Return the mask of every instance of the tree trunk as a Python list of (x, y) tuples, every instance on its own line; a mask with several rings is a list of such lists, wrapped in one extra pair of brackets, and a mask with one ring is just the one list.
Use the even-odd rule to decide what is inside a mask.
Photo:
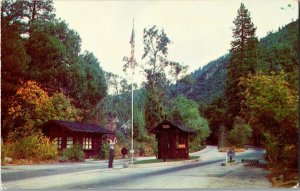
[(36, 14), (36, 5), (37, 1), (33, 1), (33, 5), (32, 18), (31, 17), (32, 24), (34, 22)]

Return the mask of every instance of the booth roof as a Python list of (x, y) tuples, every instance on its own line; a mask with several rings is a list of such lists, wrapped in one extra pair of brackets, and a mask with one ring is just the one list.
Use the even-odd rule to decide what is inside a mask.
[(44, 127), (48, 127), (54, 125), (60, 126), (68, 129), (72, 131), (79, 132), (99, 133), (102, 134), (114, 134), (114, 133), (106, 129), (101, 127), (98, 125), (94, 124), (90, 124), (78, 122), (65, 121), (59, 120), (49, 120), (44, 126)]
[(167, 124), (172, 125), (176, 127), (182, 131), (185, 132), (190, 133), (194, 133), (192, 134), (196, 133), (196, 131), (192, 129), (185, 126), (185, 125), (178, 121), (166, 120), (163, 121), (157, 125), (157, 126), (150, 130), (151, 133), (155, 133), (156, 132), (155, 129), (156, 129), (163, 125)]

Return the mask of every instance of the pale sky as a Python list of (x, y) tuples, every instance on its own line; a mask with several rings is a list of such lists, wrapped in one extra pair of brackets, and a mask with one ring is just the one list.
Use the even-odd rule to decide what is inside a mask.
[[(132, 29), (132, 22), (134, 17), (135, 23), (135, 59), (140, 63), (146, 62), (141, 59), (143, 52), (143, 30), (154, 25), (165, 30), (167, 36), (171, 39), (172, 43), (169, 47), (169, 52), (168, 56), (169, 60), (175, 61), (189, 66), (188, 73), (193, 71), (228, 52), (232, 38), (232, 32), (233, 22), (242, 1), (251, 14), (252, 20), (257, 29), (256, 35), (260, 38), (266, 36), (269, 31), (277, 31), (278, 27), (283, 26), (298, 18), (298, 4), (297, 0), (250, 0), (246, 1), (236, 0), (159, 0), (154, 1), (146, 0), (122, 0), (117, 1), (99, 0), (100, 1), (72, 0), (64, 1), (55, 0), (54, 4), (56, 11), (56, 15), (67, 22), (70, 28), (78, 32), (82, 40), (82, 51), (87, 50), (93, 53), (98, 59), (102, 68), (106, 71), (112, 72), (122, 76), (126, 76), (122, 70), (124, 63), (122, 60), (124, 56), (130, 56), (130, 46), (129, 42)], [(135, 80), (139, 85), (142, 79), (135, 75)]]

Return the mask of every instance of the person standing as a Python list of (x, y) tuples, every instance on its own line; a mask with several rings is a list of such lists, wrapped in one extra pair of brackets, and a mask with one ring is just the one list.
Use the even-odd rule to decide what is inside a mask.
[(124, 160), (125, 156), (126, 154), (127, 156), (128, 151), (126, 147), (124, 146), (121, 150), (121, 152)]
[(114, 149), (114, 146), (117, 142), (117, 140), (115, 136), (114, 136), (110, 138), (109, 141), (110, 152), (109, 153), (109, 161), (108, 168), (112, 168), (113, 166)]

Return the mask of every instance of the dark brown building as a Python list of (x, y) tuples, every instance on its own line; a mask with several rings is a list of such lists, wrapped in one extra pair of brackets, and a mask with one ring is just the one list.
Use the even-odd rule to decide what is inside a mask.
[(156, 134), (156, 138), (158, 142), (158, 159), (177, 159), (175, 158), (182, 159), (188, 159), (189, 157), (189, 135), (194, 135), (195, 131), (183, 125), (182, 123), (174, 121), (164, 120), (164, 121), (158, 124), (155, 128), (151, 129), (151, 131), (149, 132)]
[(85, 154), (85, 158), (88, 158), (92, 156), (98, 156), (102, 142), (102, 136), (105, 134), (113, 134), (112, 132), (99, 126), (100, 125), (82, 123), (80, 122), (75, 122), (56, 120), (51, 120), (43, 125), (43, 133), (56, 143), (59, 150), (61, 150), (66, 148), (70, 148), (73, 144), (78, 143), (81, 145)]

